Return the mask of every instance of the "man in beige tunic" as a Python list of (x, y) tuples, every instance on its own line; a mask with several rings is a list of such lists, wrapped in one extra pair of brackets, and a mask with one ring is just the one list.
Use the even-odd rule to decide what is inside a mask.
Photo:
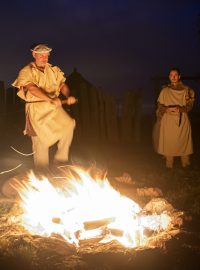
[(75, 120), (70, 117), (62, 107), (61, 100), (57, 97), (62, 93), (67, 99), (67, 104), (70, 105), (75, 103), (76, 99), (69, 95), (69, 89), (65, 82), (66, 79), (63, 72), (59, 68), (48, 63), (49, 55), (52, 49), (45, 44), (38, 44), (31, 49), (34, 61), (22, 68), (16, 80), (12, 85), (19, 89), (17, 95), (21, 98), (26, 101), (26, 125), (24, 133), (31, 136), (34, 155), (34, 165), (38, 168), (48, 167), (49, 163), (49, 147), (57, 143), (57, 151), (54, 158), (55, 163), (67, 162), (68, 160), (69, 148), (72, 141), (75, 124)]
[(156, 152), (162, 155), (166, 158), (166, 168), (173, 168), (174, 157), (178, 156), (181, 157), (181, 161), (182, 167), (186, 167), (190, 165), (190, 156), (193, 152), (192, 135), (190, 121), (188, 117), (188, 112), (192, 109), (194, 101), (195, 95), (194, 91), (180, 81), (180, 73), (178, 69), (175, 68), (170, 70), (169, 76), (170, 84), (162, 89), (159, 96), (157, 101), (158, 103), (157, 112), (156, 110), (157, 117), (156, 130), (154, 134), (154, 144)]

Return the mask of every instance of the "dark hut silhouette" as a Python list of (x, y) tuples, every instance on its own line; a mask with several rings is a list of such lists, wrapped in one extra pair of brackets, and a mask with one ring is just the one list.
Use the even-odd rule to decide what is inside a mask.
[[(84, 78), (75, 68), (72, 73), (68, 76), (67, 81), (71, 90), (71, 94), (77, 97), (79, 101), (76, 105), (71, 107), (71, 114), (75, 117), (77, 124), (75, 138), (84, 138), (84, 140), (108, 142), (112, 143), (140, 141), (140, 129), (141, 107), (141, 97), (139, 94), (132, 91), (125, 92), (123, 99), (119, 105), (119, 101), (113, 96), (97, 88)], [(120, 108), (121, 114), (119, 111)]]

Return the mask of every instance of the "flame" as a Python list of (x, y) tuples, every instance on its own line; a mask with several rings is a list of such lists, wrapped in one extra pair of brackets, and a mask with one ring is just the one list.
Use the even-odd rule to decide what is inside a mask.
[(38, 179), (32, 171), (29, 175), (28, 180), (22, 182), (18, 185), (17, 189), (21, 198), (20, 203), (23, 210), (22, 219), (23, 226), (32, 234), (38, 234), (44, 236), (49, 236), (54, 233), (59, 234), (69, 242), (79, 246), (81, 240), (92, 238), (97, 238), (101, 242), (107, 242), (115, 240), (128, 247), (145, 246), (148, 239), (144, 232), (146, 228), (157, 232), (167, 229), (170, 224), (171, 220), (170, 216), (166, 213), (150, 215), (145, 215), (139, 205), (132, 200), (122, 195), (111, 186), (106, 178), (102, 179), (94, 178), (87, 172), (80, 168), (76, 167), (71, 169), (62, 179), (56, 179), (56, 184), (44, 177)]

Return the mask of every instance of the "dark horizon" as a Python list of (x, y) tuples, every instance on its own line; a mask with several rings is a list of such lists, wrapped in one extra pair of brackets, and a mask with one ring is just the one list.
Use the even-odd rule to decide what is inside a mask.
[(28, 2), (23, 0), (11, 3), (5, 0), (1, 5), (1, 11), (0, 22), (2, 39), (0, 45), (0, 56), (1, 60), (0, 71), (0, 80), (4, 80), (6, 88), (14, 81), (20, 69), (32, 60), (30, 50), (31, 44), (39, 42), (46, 43), (53, 47), (50, 63), (57, 65), (68, 75), (76, 67), (86, 80), (104, 91), (121, 95), (124, 91), (143, 88), (145, 103), (152, 103), (152, 96), (153, 86), (151, 78), (155, 76), (166, 76), (171, 66), (178, 66), (184, 76), (200, 74), (200, 36), (199, 32), (200, 16), (200, 1), (193, 0), (175, 1), (164, 1), (154, 0), (150, 2), (145, 0), (135, 3), (129, 0), (122, 1), (101, 1), (95, 2), (88, 0), (83, 2), (78, 0), (74, 2), (61, 0), (55, 1), (40, 1)]

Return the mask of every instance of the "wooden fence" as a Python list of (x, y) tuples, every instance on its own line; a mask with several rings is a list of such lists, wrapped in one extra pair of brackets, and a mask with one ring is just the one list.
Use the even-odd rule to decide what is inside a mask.
[[(87, 140), (97, 142), (119, 143), (120, 142), (125, 143), (140, 142), (141, 125), (142, 103), (141, 93), (132, 91), (125, 92), (124, 96), (121, 100), (117, 100), (114, 96), (107, 94), (96, 88), (82, 77), (75, 69), (68, 78), (67, 82), (69, 85), (71, 90), (71, 94), (78, 98), (78, 103), (72, 106), (64, 108), (76, 119), (76, 132), (75, 130), (74, 140)], [(24, 113), (24, 104), (16, 95), (16, 91), (13, 87), (8, 89), (1, 91), (1, 115), (7, 115), (12, 114), (14, 116), (20, 112)], [(24, 118), (22, 115), (22, 119), (24, 122)]]
[(139, 142), (141, 137), (141, 127), (142, 105), (142, 99), (141, 92), (135, 91), (128, 91), (124, 93), (122, 100), (118, 100), (112, 95), (107, 94), (96, 88), (88, 82), (75, 70), (68, 78), (68, 83), (70, 86), (71, 94), (77, 97), (79, 101), (76, 105), (70, 107), (70, 111), (72, 115), (76, 120), (77, 124), (76, 137), (78, 138), (82, 137), (86, 139), (97, 141), (104, 141), (112, 143), (127, 142)]

